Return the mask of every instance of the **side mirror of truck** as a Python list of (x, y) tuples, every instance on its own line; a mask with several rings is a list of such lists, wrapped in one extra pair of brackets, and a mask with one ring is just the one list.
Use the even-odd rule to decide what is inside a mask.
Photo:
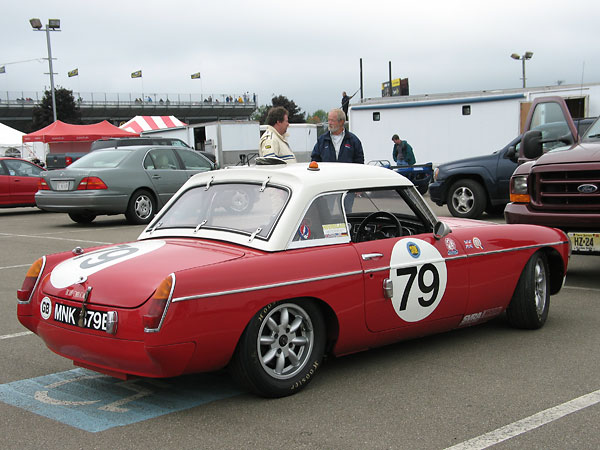
[(516, 150), (516, 146), (513, 146), (509, 147), (505, 155), (509, 160), (515, 163), (519, 162), (518, 161), (518, 155)]
[(541, 131), (533, 130), (525, 133), (522, 138), (521, 145), (522, 152), (524, 157), (528, 159), (535, 159), (543, 154), (542, 139), (542, 135)]

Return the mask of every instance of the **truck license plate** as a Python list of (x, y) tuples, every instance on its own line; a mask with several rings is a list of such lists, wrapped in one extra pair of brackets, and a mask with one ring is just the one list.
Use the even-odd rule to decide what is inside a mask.
[(600, 252), (600, 233), (568, 233), (573, 251), (588, 252)]

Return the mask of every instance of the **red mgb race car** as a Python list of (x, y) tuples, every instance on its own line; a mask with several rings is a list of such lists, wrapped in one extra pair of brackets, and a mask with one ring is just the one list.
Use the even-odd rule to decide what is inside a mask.
[(171, 377), (183, 374), (218, 370), (229, 366), (237, 379), (261, 396), (280, 397), (295, 393), (307, 385), (319, 371), (325, 354), (343, 355), (406, 339), (481, 323), (504, 313), (514, 327), (534, 329), (542, 326), (547, 319), (551, 295), (560, 291), (567, 269), (570, 242), (562, 231), (533, 225), (504, 225), (453, 218), (440, 222), (411, 183), (401, 175), (380, 167), (337, 163), (302, 163), (231, 168), (195, 175), (174, 196), (134, 242), (44, 256), (32, 265), (18, 294), (18, 317), (23, 325), (40, 336), (51, 350), (74, 361), (76, 365), (115, 376)]

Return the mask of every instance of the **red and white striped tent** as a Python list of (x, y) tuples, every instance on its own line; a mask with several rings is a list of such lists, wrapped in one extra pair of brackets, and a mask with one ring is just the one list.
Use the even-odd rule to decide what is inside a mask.
[(186, 126), (186, 124), (182, 122), (174, 116), (136, 116), (118, 128), (136, 133), (147, 131), (166, 129)]

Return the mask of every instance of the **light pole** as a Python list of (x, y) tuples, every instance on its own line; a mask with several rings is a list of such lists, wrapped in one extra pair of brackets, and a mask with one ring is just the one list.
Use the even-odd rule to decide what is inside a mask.
[(522, 68), (523, 78), (522, 76), (523, 84), (523, 88), (527, 87), (526, 86), (525, 64), (525, 61), (531, 59), (533, 55), (533, 52), (527, 51), (521, 56), (515, 53), (511, 54), (511, 58), (522, 61)]
[(46, 31), (47, 45), (50, 77), (51, 93), (52, 101), (53, 121), (56, 122), (57, 118), (56, 108), (55, 89), (54, 84), (52, 58), (50, 38), (50, 31), (60, 31), (60, 19), (49, 19), (45, 29), (42, 28), (42, 24), (39, 18), (33, 18), (29, 20), (31, 25), (35, 31)]

